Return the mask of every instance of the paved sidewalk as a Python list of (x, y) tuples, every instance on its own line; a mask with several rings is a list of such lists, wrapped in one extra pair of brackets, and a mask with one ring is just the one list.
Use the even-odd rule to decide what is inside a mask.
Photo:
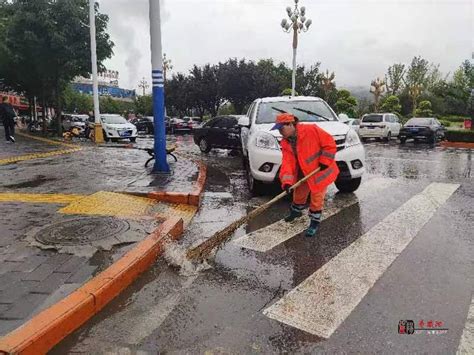
[(157, 228), (170, 216), (182, 217), (186, 226), (198, 208), (186, 204), (166, 203), (147, 198), (117, 192), (181, 191), (187, 193), (194, 190), (199, 168), (197, 163), (178, 155), (178, 163), (169, 160), (173, 174), (166, 176), (150, 175), (151, 168), (145, 169), (144, 164), (148, 157), (146, 151), (134, 149), (121, 149), (114, 146), (97, 147), (83, 144), (80, 149), (70, 153), (44, 157), (40, 154), (72, 147), (18, 135), (17, 144), (0, 143), (0, 159), (5, 160), (20, 156), (29, 156), (25, 160), (9, 163), (0, 164), (0, 223), (2, 227), (0, 242), (0, 336), (5, 335), (41, 311), (70, 294), (92, 277), (112, 264)]

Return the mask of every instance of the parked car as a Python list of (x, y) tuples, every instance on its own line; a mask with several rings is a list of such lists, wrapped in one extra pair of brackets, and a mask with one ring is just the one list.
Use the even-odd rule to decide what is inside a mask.
[[(115, 141), (123, 139), (128, 139), (132, 142), (135, 142), (137, 137), (137, 130), (136, 126), (129, 122), (123, 117), (117, 114), (101, 114), (100, 120), (102, 125), (104, 140), (107, 141), (111, 140)], [(90, 118), (91, 128), (93, 129), (94, 118)]]
[(171, 133), (181, 132), (184, 133), (190, 132), (192, 129), (192, 125), (188, 124), (190, 123), (188, 122), (183, 119), (177, 118), (172, 118), (170, 121), (170, 129)]
[(365, 151), (356, 132), (338, 119), (335, 113), (325, 101), (316, 97), (271, 97), (256, 99), (251, 105), (246, 115), (239, 120), (241, 127), (242, 152), (247, 172), (249, 187), (253, 194), (261, 193), (266, 184), (278, 181), (278, 174), (282, 161), (282, 154), (279, 143), (282, 138), (279, 132), (271, 129), (279, 112), (275, 108), (294, 114), (300, 119), (301, 124), (315, 124), (329, 133), (333, 136), (337, 145), (336, 160), (340, 173), (335, 183), (337, 188), (342, 192), (352, 192), (358, 189), (365, 170)]
[(360, 123), (360, 119), (348, 119), (350, 120), (346, 122), (347, 125), (352, 128), (355, 132), (359, 134)]
[(183, 117), (183, 121), (187, 123), (190, 129), (192, 130), (201, 126), (203, 120), (198, 117)]
[(362, 117), (359, 128), (359, 134), (362, 140), (365, 141), (370, 138), (385, 139), (383, 140), (389, 141), (393, 137), (398, 137), (401, 127), (398, 117), (394, 114), (390, 113), (370, 113), (372, 114), (367, 114)]
[[(146, 116), (144, 117), (136, 118), (131, 121), (131, 123), (135, 125), (137, 128), (138, 132), (145, 132), (145, 134), (148, 134), (153, 135), (154, 133), (154, 117), (152, 116)], [(170, 118), (166, 116), (165, 119), (165, 132), (168, 133), (170, 129)]]
[(418, 117), (409, 119), (401, 130), (399, 135), (400, 143), (403, 144), (409, 139), (414, 139), (415, 143), (420, 140), (424, 140), (434, 144), (438, 140), (444, 139), (445, 134), (446, 130), (444, 126), (435, 118), (423, 118)]
[(64, 131), (68, 131), (74, 127), (78, 128), (80, 133), (82, 134), (84, 132), (87, 121), (89, 116), (88, 115), (68, 114), (64, 114), (62, 118), (62, 127)]
[(235, 116), (219, 116), (207, 121), (202, 127), (194, 128), (194, 141), (199, 147), (201, 151), (207, 153), (213, 148), (234, 149), (241, 149), (240, 132), (240, 127), (238, 124), (238, 118)]

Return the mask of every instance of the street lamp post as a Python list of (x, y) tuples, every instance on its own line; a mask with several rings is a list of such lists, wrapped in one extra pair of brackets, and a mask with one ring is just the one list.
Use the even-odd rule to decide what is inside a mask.
[(98, 89), (97, 58), (96, 49), (96, 36), (95, 13), (95, 0), (89, 0), (89, 15), (90, 25), (89, 23), (90, 31), (91, 56), (93, 87), (94, 118), (95, 116), (94, 133), (94, 139), (95, 143), (103, 143), (104, 139), (102, 129), (100, 118), (99, 102)]
[(170, 169), (167, 162), (166, 149), (166, 142), (164, 116), (164, 83), (162, 54), (161, 31), (160, 4), (160, 0), (149, 0), (150, 31), (151, 43), (152, 76), (153, 94), (154, 131), (154, 144), (155, 164), (152, 172), (163, 173), (169, 173)]
[(298, 8), (298, 4), (299, 0), (294, 0), (295, 4), (294, 10), (289, 5), (286, 9), (290, 21), (284, 18), (281, 22), (281, 26), (285, 32), (290, 33), (293, 29), (293, 60), (292, 67), (293, 65), (292, 82), (292, 96), (295, 96), (296, 74), (296, 58), (298, 42), (298, 34), (303, 31), (304, 32), (308, 31), (309, 28), (312, 23), (312, 19), (306, 19), (306, 11), (305, 7)]

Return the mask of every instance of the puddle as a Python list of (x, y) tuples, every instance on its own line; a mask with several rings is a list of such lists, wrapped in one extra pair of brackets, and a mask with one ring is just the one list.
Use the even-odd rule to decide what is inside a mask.
[(22, 188), (37, 187), (42, 185), (48, 182), (57, 180), (57, 178), (55, 178), (47, 177), (42, 175), (38, 175), (32, 180), (30, 180), (15, 184), (5, 185), (2, 187), (15, 189), (16, 188)]

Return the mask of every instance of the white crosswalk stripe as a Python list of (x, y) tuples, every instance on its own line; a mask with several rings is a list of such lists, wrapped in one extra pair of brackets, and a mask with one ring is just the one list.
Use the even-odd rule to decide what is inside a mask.
[(461, 339), (457, 353), (459, 355), (463, 355), (474, 354), (474, 296), (471, 301), (471, 305), (470, 305), (466, 322), (465, 327), (463, 331)]
[[(261, 252), (266, 252), (289, 239), (301, 233), (307, 228), (308, 222), (307, 215), (290, 223), (280, 220), (268, 226), (243, 236), (237, 239), (233, 240), (233, 243), (241, 247)], [(356, 196), (350, 195), (338, 201), (337, 205), (328, 207), (324, 209), (322, 219), (323, 220), (336, 214), (343, 209), (355, 204), (361, 199), (378, 194), (382, 190), (394, 184), (395, 180), (384, 178), (374, 178), (364, 183), (356, 193)]]
[(452, 184), (432, 183), (423, 191), (409, 200), (336, 256), (276, 303), (264, 310), (266, 316), (318, 336), (328, 338), (348, 316), (375, 283), (436, 212), (458, 188), (459, 184)]

